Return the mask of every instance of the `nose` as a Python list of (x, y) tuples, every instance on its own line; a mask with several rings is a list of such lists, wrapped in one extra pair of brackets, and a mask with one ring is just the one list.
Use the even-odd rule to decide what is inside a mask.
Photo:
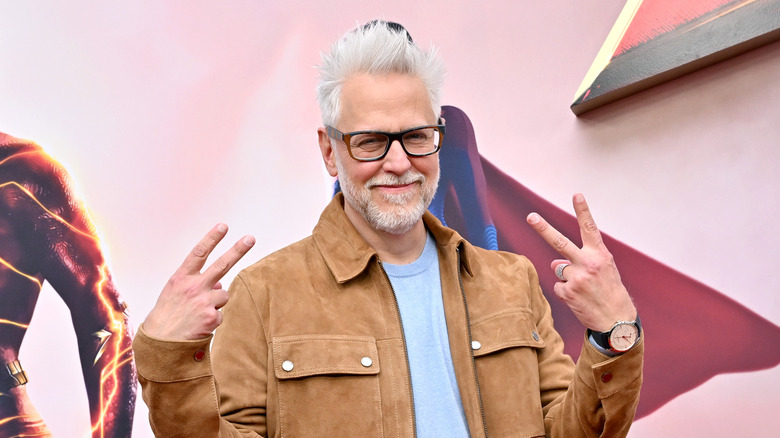
[(410, 157), (406, 153), (398, 140), (394, 140), (391, 144), (387, 153), (383, 160), (383, 169), (387, 172), (400, 175), (406, 173), (411, 167)]

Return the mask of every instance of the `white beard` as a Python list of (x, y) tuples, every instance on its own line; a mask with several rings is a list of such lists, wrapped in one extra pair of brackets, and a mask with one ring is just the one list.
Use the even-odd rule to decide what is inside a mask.
[[(421, 173), (410, 170), (403, 175), (398, 176), (387, 174), (373, 177), (361, 188), (352, 182), (342, 164), (340, 158), (336, 157), (336, 165), (338, 170), (339, 182), (345, 198), (354, 209), (359, 212), (372, 227), (377, 230), (399, 235), (407, 232), (419, 221), (430, 204), (436, 192), (439, 180), (440, 173), (438, 169), (433, 179), (429, 182)], [(421, 195), (416, 202), (412, 201), (415, 196), (414, 192), (397, 194), (382, 193), (383, 200), (391, 205), (387, 208), (383, 209), (372, 200), (371, 188), (380, 185), (400, 185), (418, 183), (421, 189)]]

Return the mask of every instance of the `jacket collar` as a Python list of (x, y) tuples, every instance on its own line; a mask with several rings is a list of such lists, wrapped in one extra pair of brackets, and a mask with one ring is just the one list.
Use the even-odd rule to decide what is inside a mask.
[[(338, 193), (326, 207), (312, 233), (313, 238), (329, 269), (338, 283), (342, 284), (354, 278), (367, 269), (371, 261), (378, 258), (376, 251), (362, 238), (344, 212), (344, 199), (342, 193)], [(469, 261), (473, 247), (455, 231), (442, 225), (440, 221), (432, 214), (426, 210), (423, 219), (426, 227), (432, 234), (437, 243), (441, 255), (448, 257), (454, 256), (456, 250), (460, 249), (462, 266), (466, 271), (468, 275), (473, 275)]]

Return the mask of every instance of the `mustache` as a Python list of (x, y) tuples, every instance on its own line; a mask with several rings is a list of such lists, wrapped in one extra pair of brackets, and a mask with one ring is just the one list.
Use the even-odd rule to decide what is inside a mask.
[(425, 177), (420, 173), (413, 171), (409, 171), (400, 176), (386, 174), (373, 177), (365, 184), (366, 188), (370, 189), (377, 186), (384, 185), (403, 185), (417, 183), (423, 184), (425, 181)]

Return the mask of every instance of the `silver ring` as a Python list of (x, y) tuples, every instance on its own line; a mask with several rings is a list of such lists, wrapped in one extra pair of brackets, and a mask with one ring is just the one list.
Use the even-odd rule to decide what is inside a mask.
[(556, 267), (555, 271), (555, 275), (562, 281), (567, 281), (563, 276), (563, 271), (566, 267), (571, 265), (568, 263), (561, 263)]

